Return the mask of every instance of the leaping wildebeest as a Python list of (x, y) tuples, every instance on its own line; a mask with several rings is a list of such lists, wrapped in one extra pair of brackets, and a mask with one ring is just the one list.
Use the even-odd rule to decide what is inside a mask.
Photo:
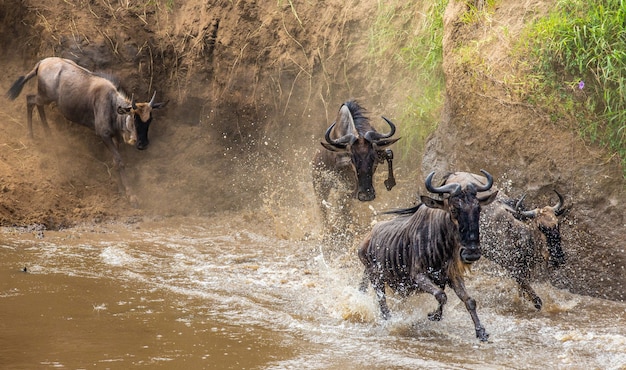
[(421, 196), (421, 203), (412, 208), (392, 212), (400, 215), (389, 221), (377, 223), (359, 247), (358, 255), (365, 268), (360, 290), (365, 291), (369, 281), (374, 287), (383, 319), (389, 319), (390, 312), (386, 302), (385, 285), (404, 297), (415, 292), (426, 292), (432, 294), (439, 304), (437, 309), (428, 315), (430, 320), (437, 321), (442, 319), (443, 308), (448, 299), (444, 291), (446, 284), (451, 287), (469, 312), (474, 324), (476, 335), (481, 341), (487, 341), (489, 336), (480, 322), (476, 310), (476, 301), (468, 295), (464, 283), (463, 274), (470, 265), (481, 258), (479, 223), (481, 207), (489, 204), (497, 197), (497, 191), (485, 197), (477, 197), (477, 193), (489, 190), (493, 183), (492, 177), (487, 171), (481, 170), (488, 180), (486, 185), (471, 183), (466, 184), (452, 183), (436, 187), (431, 184), (435, 172), (430, 172), (425, 181), (426, 189), (430, 192), (443, 195), (443, 200), (438, 200), (425, 196)]
[(347, 210), (349, 199), (355, 198), (363, 202), (375, 200), (376, 192), (373, 183), (373, 177), (378, 164), (387, 161), (388, 165), (388, 177), (385, 183), (387, 190), (391, 190), (395, 184), (392, 166), (393, 152), (387, 148), (401, 138), (392, 138), (396, 131), (396, 126), (387, 118), (381, 117), (390, 126), (390, 131), (386, 134), (381, 134), (370, 124), (370, 120), (365, 115), (365, 109), (354, 100), (348, 100), (340, 108), (335, 121), (327, 128), (325, 135), (325, 142), (320, 142), (324, 149), (319, 149), (314, 158), (312, 164), (313, 187), (321, 207), (324, 220), (325, 228), (329, 227), (328, 214), (329, 195), (333, 189), (346, 194), (339, 194), (339, 203), (336, 208)]
[[(558, 267), (565, 263), (565, 255), (561, 246), (561, 239), (559, 223), (559, 218), (564, 212), (564, 200), (562, 195), (555, 190), (558, 200), (555, 206), (546, 206), (529, 210), (525, 209), (522, 203), (524, 196), (519, 199), (512, 199), (500, 191), (494, 204), (481, 214), (481, 242), (483, 253), (486, 258), (503, 267), (518, 284), (521, 295), (531, 301), (536, 309), (540, 310), (543, 304), (541, 299), (532, 288), (530, 284), (538, 263), (546, 260), (551, 267)], [(488, 180), (480, 175), (462, 172), (457, 172), (446, 175), (442, 183), (474, 183), (485, 184)]]
[(26, 83), (33, 77), (37, 76), (37, 94), (27, 95), (27, 114), (29, 135), (33, 138), (32, 119), (32, 110), (36, 106), (43, 125), (47, 132), (49, 128), (44, 111), (44, 106), (54, 102), (63, 116), (70, 121), (89, 127), (102, 139), (106, 147), (112, 152), (114, 164), (118, 170), (122, 187), (132, 203), (136, 203), (136, 198), (129, 188), (125, 172), (125, 166), (119, 151), (119, 144), (123, 141), (141, 150), (146, 149), (149, 143), (148, 131), (152, 118), (152, 111), (166, 106), (167, 102), (155, 103), (156, 91), (149, 103), (138, 103), (121, 92), (111, 80), (94, 73), (70, 60), (56, 57), (41, 59), (28, 74), (19, 77), (7, 92), (8, 98), (12, 100), (18, 97)]

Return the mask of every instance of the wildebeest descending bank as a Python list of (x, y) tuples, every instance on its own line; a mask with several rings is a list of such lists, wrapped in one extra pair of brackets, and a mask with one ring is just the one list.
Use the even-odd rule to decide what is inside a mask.
[(56, 57), (51, 57), (39, 61), (31, 71), (24, 76), (20, 76), (7, 93), (9, 99), (14, 100), (20, 93), (24, 85), (32, 78), (37, 76), (37, 94), (26, 96), (29, 135), (33, 137), (32, 122), (32, 110), (36, 106), (44, 128), (49, 130), (44, 110), (44, 106), (54, 102), (64, 117), (71, 121), (93, 129), (113, 155), (114, 163), (118, 170), (122, 187), (133, 204), (137, 202), (128, 185), (123, 161), (119, 152), (119, 145), (122, 140), (140, 150), (146, 149), (149, 143), (148, 131), (152, 118), (152, 110), (165, 107), (167, 102), (155, 103), (156, 91), (149, 103), (137, 103), (120, 92), (113, 82), (82, 67), (70, 60)]
[(477, 197), (477, 193), (489, 190), (494, 182), (489, 172), (481, 170), (488, 178), (487, 185), (451, 183), (438, 187), (432, 185), (433, 171), (428, 175), (424, 183), (429, 192), (445, 195), (443, 200), (436, 200), (426, 196), (421, 196), (421, 203), (412, 208), (393, 212), (401, 215), (392, 220), (376, 224), (359, 248), (358, 255), (365, 268), (361, 289), (365, 292), (369, 280), (375, 290), (383, 319), (389, 318), (390, 314), (385, 295), (385, 284), (398, 293), (404, 296), (420, 291), (432, 294), (439, 303), (438, 309), (428, 315), (430, 320), (441, 321), (443, 308), (448, 299), (444, 291), (446, 285), (451, 286), (470, 314), (474, 324), (477, 337), (482, 341), (488, 341), (488, 335), (480, 322), (476, 312), (476, 301), (467, 294), (464, 284), (463, 274), (470, 265), (481, 257), (479, 222), (481, 207), (490, 204), (496, 197), (498, 192), (482, 197)]
[[(538, 310), (542, 308), (542, 300), (533, 289), (530, 284), (538, 264), (546, 260), (551, 267), (558, 267), (565, 263), (565, 255), (562, 248), (559, 222), (559, 218), (564, 212), (564, 200), (561, 194), (555, 191), (558, 198), (556, 205), (527, 210), (522, 207), (522, 199), (512, 199), (500, 191), (495, 203), (481, 214), (481, 244), (485, 257), (503, 267), (518, 284), (521, 294), (531, 301)], [(480, 175), (462, 172), (457, 172), (446, 175), (442, 184), (451, 183), (465, 183), (470, 182), (485, 184), (488, 180)]]
[(333, 188), (340, 192), (337, 208), (346, 211), (348, 207), (347, 203), (350, 198), (356, 198), (360, 201), (371, 201), (377, 196), (373, 184), (373, 177), (378, 164), (387, 161), (388, 165), (388, 178), (385, 182), (386, 187), (389, 191), (395, 184), (392, 167), (393, 152), (388, 147), (400, 139), (392, 138), (397, 128), (388, 118), (382, 117), (391, 129), (386, 135), (378, 132), (371, 126), (370, 121), (365, 115), (365, 110), (354, 100), (349, 100), (342, 105), (335, 120), (325, 132), (325, 142), (320, 142), (325, 149), (320, 149), (316, 154), (312, 163), (313, 186), (318, 200), (321, 205), (325, 228), (329, 227), (327, 207), (330, 193)]

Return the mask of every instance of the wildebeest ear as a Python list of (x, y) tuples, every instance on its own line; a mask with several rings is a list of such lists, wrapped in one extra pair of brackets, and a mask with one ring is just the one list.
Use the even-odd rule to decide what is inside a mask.
[(429, 208), (445, 209), (444, 208), (444, 203), (443, 201), (434, 199), (427, 196), (420, 196), (420, 199), (423, 204)]
[(400, 138), (400, 137), (396, 138), (382, 139), (375, 143), (377, 148), (380, 149), (384, 148), (391, 145), (401, 139)]
[(345, 152), (347, 149), (347, 144), (345, 145), (332, 145), (328, 143), (324, 142), (320, 142), (323, 147), (330, 151), (335, 152)]
[(164, 108), (169, 102), (169, 100), (164, 102), (155, 103), (152, 105), (152, 109), (157, 109)]
[(118, 105), (117, 112), (118, 114), (122, 115), (129, 114), (131, 110), (131, 107), (126, 107), (126, 108), (119, 106)]
[(498, 193), (498, 191), (494, 191), (493, 193), (487, 196), (485, 196), (481, 198), (477, 198), (481, 206), (485, 206), (491, 203), (495, 200)]

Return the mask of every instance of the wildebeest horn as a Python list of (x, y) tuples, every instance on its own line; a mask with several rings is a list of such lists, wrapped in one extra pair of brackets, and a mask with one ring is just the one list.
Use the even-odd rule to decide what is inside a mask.
[(343, 136), (335, 140), (333, 140), (330, 136), (330, 134), (332, 130), (336, 124), (336, 122), (333, 122), (329, 128), (327, 130), (325, 134), (325, 140), (330, 144), (336, 147), (344, 148), (346, 145), (351, 144), (356, 140), (356, 137), (352, 134), (350, 133)]
[(381, 134), (377, 132), (373, 131), (369, 131), (365, 134), (364, 138), (367, 140), (371, 142), (375, 142), (382, 139), (387, 139), (391, 137), (395, 134), (396, 130), (396, 126), (390, 120), (383, 116), (381, 116), (388, 124), (390, 127), (390, 132), (387, 134)]
[(482, 172), (485, 176), (487, 179), (487, 184), (483, 185), (485, 186), (476, 185), (476, 190), (477, 192), (481, 192), (489, 190), (492, 187), (493, 183), (493, 177), (486, 171), (482, 169), (479, 171)]
[(432, 171), (427, 177), (425, 181), (425, 185), (428, 191), (439, 194), (444, 194), (448, 193), (451, 195), (456, 195), (461, 189), (461, 185), (457, 183), (453, 183), (444, 185), (436, 188), (432, 186), (432, 179), (436, 171)]
[(134, 94), (132, 94), (131, 97), (131, 106), (135, 111), (137, 108), (134, 98)]
[(152, 108), (155, 101), (156, 94), (157, 92), (155, 91), (149, 103), (149, 106)]
[(562, 208), (564, 204), (564, 200), (563, 197), (558, 191), (554, 190), (554, 191), (557, 195), (559, 199), (558, 203), (554, 206), (552, 208), (555, 214), (558, 215), (562, 214), (563, 212)]
[[(557, 195), (559, 199), (558, 203), (555, 206), (551, 207), (553, 211), (557, 216), (562, 214), (563, 212), (562, 207), (564, 203), (564, 200), (561, 194), (554, 190)], [(536, 217), (538, 213), (538, 209), (533, 209), (535, 210), (525, 211), (521, 211), (520, 214), (528, 218), (532, 218)]]
[(521, 211), (522, 205), (524, 200), (526, 196), (526, 194), (523, 194), (517, 202), (515, 208), (516, 211)]

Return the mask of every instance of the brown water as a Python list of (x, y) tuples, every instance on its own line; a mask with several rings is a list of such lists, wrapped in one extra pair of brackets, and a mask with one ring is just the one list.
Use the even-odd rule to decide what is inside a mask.
[(487, 261), (466, 279), (469, 291), (478, 301), (480, 318), (491, 336), (488, 344), (477, 341), (468, 312), (451, 291), (442, 322), (429, 322), (425, 315), (437, 305), (433, 297), (421, 294), (405, 300), (389, 297), (393, 317), (388, 323), (380, 320), (373, 293), (361, 294), (357, 288), (362, 272), (355, 255), (347, 252), (341, 262), (331, 261), (318, 239), (289, 240), (276, 237), (276, 230), (248, 215), (227, 214), (212, 218), (173, 218), (145, 221), (129, 225), (97, 225), (56, 232), (25, 232), (10, 228), (0, 230), (0, 369), (126, 369), (130, 368), (197, 369), (389, 369), (419, 368), (476, 369), (626, 369), (626, 304), (580, 296), (542, 284), (534, 285), (544, 300), (544, 310), (538, 313), (527, 302), (519, 300), (513, 281), (487, 272)]

